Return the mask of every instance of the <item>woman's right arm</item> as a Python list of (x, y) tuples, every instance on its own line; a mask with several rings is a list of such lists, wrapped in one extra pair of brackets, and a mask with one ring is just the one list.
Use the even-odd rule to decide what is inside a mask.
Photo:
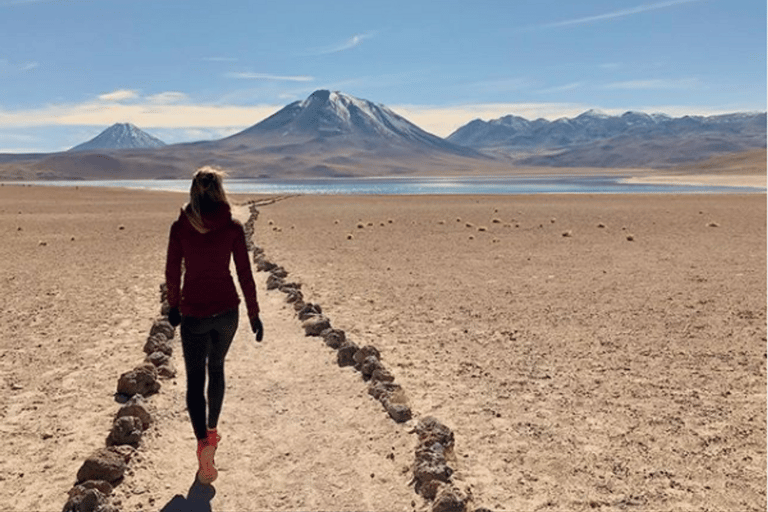
[(171, 308), (178, 308), (180, 300), (181, 274), (181, 266), (183, 257), (183, 253), (179, 233), (179, 227), (178, 222), (174, 222), (170, 231), (165, 273), (168, 301)]

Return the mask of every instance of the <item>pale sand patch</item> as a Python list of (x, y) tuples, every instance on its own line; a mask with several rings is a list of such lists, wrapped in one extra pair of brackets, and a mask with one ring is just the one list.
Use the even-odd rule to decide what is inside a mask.
[(766, 189), (766, 175), (737, 175), (692, 174), (690, 175), (666, 175), (634, 177), (621, 180), (625, 183), (634, 184), (684, 185), (703, 186), (746, 187)]

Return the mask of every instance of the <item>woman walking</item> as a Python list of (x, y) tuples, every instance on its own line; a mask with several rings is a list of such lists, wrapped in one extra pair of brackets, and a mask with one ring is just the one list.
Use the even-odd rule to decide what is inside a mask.
[[(263, 327), (259, 317), (256, 287), (251, 271), (243, 225), (233, 218), (222, 183), (223, 173), (208, 167), (197, 170), (192, 180), (189, 203), (184, 206), (178, 218), (171, 226), (165, 272), (170, 307), (169, 320), (174, 327), (180, 324), (181, 337), (187, 376), (187, 406), (197, 441), (198, 478), (201, 483), (209, 484), (217, 478), (214, 456), (220, 437), (217, 431), (217, 425), (222, 406), (225, 388), (224, 361), (238, 325), (238, 307), (240, 302), (230, 270), (230, 256), (234, 259), (239, 283), (246, 302), (248, 316), (257, 341), (263, 338)], [(208, 379), (207, 400), (205, 391), (206, 371)]]

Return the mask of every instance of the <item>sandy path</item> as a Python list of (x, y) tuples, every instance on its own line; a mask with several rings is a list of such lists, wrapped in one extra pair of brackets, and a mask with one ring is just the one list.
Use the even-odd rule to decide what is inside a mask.
[[(285, 303), (283, 294), (277, 291), (266, 292), (266, 274), (256, 273), (256, 277), (266, 334), (263, 343), (256, 343), (242, 307), (238, 332), (227, 357), (226, 369), (227, 389), (219, 430), (223, 438), (217, 456), (220, 473), (210, 505), (213, 511), (252, 510), (409, 510), (418, 498), (408, 484), (407, 467), (413, 460), (413, 438), (407, 433), (410, 424), (397, 425), (367, 393), (367, 386), (353, 369), (338, 367), (334, 350), (325, 346), (320, 338), (306, 337), (291, 305)], [(133, 476), (115, 490), (116, 501), (127, 511), (147, 505), (174, 511), (193, 505), (208, 506), (207, 499), (195, 501), (198, 494), (189, 491), (195, 472), (195, 443), (185, 407), (183, 363), (179, 347), (175, 357), (179, 372), (178, 378), (152, 399), (159, 412), (158, 426), (148, 433), (140, 458), (133, 465)], [(188, 497), (187, 501), (173, 499), (177, 495)]]

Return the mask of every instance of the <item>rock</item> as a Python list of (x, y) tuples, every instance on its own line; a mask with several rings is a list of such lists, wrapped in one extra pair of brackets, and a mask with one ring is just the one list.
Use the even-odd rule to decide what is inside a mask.
[(287, 293), (286, 302), (291, 303), (303, 303), (303, 293), (299, 290), (293, 289), (284, 293)]
[(280, 291), (287, 294), (295, 292), (301, 290), (301, 283), (291, 282), (284, 282), (279, 288)]
[(102, 480), (96, 481), (91, 480), (75, 486), (68, 493), (69, 498), (64, 507), (63, 512), (110, 512), (118, 510), (110, 505), (107, 498), (113, 491), (112, 485), (108, 482)]
[(155, 320), (150, 330), (150, 336), (159, 333), (163, 333), (168, 340), (174, 339), (175, 329), (166, 318), (162, 318)]
[(154, 352), (161, 352), (169, 356), (173, 355), (173, 348), (166, 335), (158, 332), (149, 336), (145, 344), (143, 349), (145, 353), (150, 354)]
[(357, 363), (361, 363), (367, 358), (371, 356), (377, 359), (381, 360), (380, 352), (374, 346), (370, 345), (366, 345), (359, 350), (354, 356), (354, 358)]
[(131, 396), (139, 394), (145, 397), (157, 392), (161, 386), (157, 380), (158, 376), (156, 368), (151, 363), (145, 363), (120, 376), (117, 387), (117, 393)]
[(433, 417), (428, 416), (419, 421), (414, 430), (417, 434), (420, 444), (426, 444), (439, 443), (447, 449), (452, 449), (454, 445), (454, 435), (452, 430)]
[(401, 385), (391, 382), (380, 382), (373, 381), (369, 386), (368, 391), (369, 395), (382, 402), (390, 399), (394, 394), (403, 393)]
[(330, 328), (331, 329), (324, 330), (321, 334), (326, 344), (330, 347), (336, 349), (343, 345), (346, 340), (345, 332), (342, 330)]
[(89, 456), (78, 471), (77, 476), (77, 483), (79, 484), (89, 480), (102, 480), (113, 484), (122, 479), (127, 468), (126, 459), (120, 452), (110, 448), (102, 448)]
[(302, 310), (306, 305), (302, 298), (293, 303), (294, 310), (298, 312)]
[(85, 490), (90, 489), (96, 489), (106, 496), (109, 496), (113, 491), (113, 486), (109, 482), (102, 480), (89, 480), (75, 486), (72, 490), (68, 491), (71, 493), (78, 487)]
[(466, 512), (467, 508), (468, 496), (454, 485), (439, 485), (432, 508), (432, 512)]
[(261, 258), (256, 262), (257, 264), (256, 265), (257, 271), (262, 271), (267, 272), (277, 267), (277, 265), (265, 259)]
[(266, 282), (266, 286), (267, 290), (271, 290), (278, 289), (284, 282), (282, 278), (278, 277), (273, 274), (270, 274)]
[[(156, 367), (159, 367), (167, 363), (170, 359), (170, 355), (159, 350), (158, 350), (151, 353), (145, 358), (145, 362), (148, 362), (152, 364)], [(145, 348), (146, 351), (146, 345)]]
[(309, 317), (322, 314), (322, 310), (320, 306), (315, 304), (310, 303), (306, 303), (303, 308), (299, 310), (298, 316), (301, 321), (306, 321)]
[(419, 438), (419, 443), (416, 449), (416, 461), (413, 467), (413, 479), (416, 485), (416, 492), (430, 500), (435, 498), (442, 482), (449, 484), (453, 471), (446, 461), (446, 456), (453, 451), (453, 431), (431, 416), (427, 416), (420, 421), (414, 430)]
[(416, 492), (429, 500), (435, 499), (440, 483), (449, 483), (454, 470), (447, 465), (445, 454), (445, 449), (440, 443), (434, 443), (431, 445), (420, 445), (416, 451), (416, 461), (413, 468), (413, 477)]
[(409, 406), (405, 404), (393, 403), (386, 402), (385, 406), (387, 411), (389, 415), (395, 422), (399, 423), (403, 423), (408, 421), (412, 419), (412, 412)]
[(454, 442), (454, 436), (452, 431), (433, 417), (429, 416), (422, 419), (413, 430), (418, 434), (419, 441), (416, 451), (416, 459), (413, 469), (414, 479), (416, 492), (428, 499), (434, 499), (439, 489), (440, 482), (449, 483), (453, 470), (448, 466), (446, 456), (452, 453)]
[(375, 381), (389, 382), (393, 382), (395, 379), (394, 375), (387, 369), (383, 367), (379, 367), (372, 372), (371, 379)]
[[(370, 379), (374, 371), (383, 368), (380, 361), (376, 357), (371, 355), (365, 358), (366, 359), (357, 365), (356, 365), (363, 376), (366, 380)], [(362, 351), (358, 351), (357, 355)]]
[(107, 498), (100, 490), (93, 488), (84, 488), (78, 485), (72, 488), (69, 492), (69, 498), (63, 508), (63, 512), (100, 512), (104, 510), (107, 505)]
[(301, 324), (305, 331), (305, 336), (320, 336), (321, 332), (331, 327), (329, 319), (323, 315), (317, 315), (309, 317)]
[(142, 420), (134, 416), (122, 416), (115, 419), (112, 429), (107, 439), (107, 446), (120, 445), (129, 445), (137, 447), (141, 439), (143, 429)]
[(277, 266), (270, 271), (271, 274), (279, 278), (283, 279), (287, 277), (288, 276), (288, 272), (281, 266)]
[(340, 367), (351, 366), (355, 365), (354, 356), (355, 352), (359, 351), (359, 347), (351, 341), (347, 340), (344, 344), (339, 347), (337, 354), (337, 362)]
[(168, 379), (175, 378), (177, 374), (177, 370), (173, 364), (170, 360), (157, 368), (159, 378)]
[(128, 445), (119, 445), (108, 448), (108, 450), (122, 457), (126, 464), (130, 461), (137, 451), (136, 449)]
[(130, 400), (121, 407), (116, 414), (115, 419), (125, 416), (130, 416), (137, 417), (141, 420), (142, 428), (144, 431), (152, 425), (152, 414), (148, 402), (145, 401), (142, 395), (134, 395)]
[(368, 393), (376, 399), (381, 402), (387, 412), (393, 420), (399, 423), (409, 421), (412, 417), (412, 413), (410, 408), (404, 391), (400, 385), (393, 382), (379, 381), (373, 380), (369, 386)]

